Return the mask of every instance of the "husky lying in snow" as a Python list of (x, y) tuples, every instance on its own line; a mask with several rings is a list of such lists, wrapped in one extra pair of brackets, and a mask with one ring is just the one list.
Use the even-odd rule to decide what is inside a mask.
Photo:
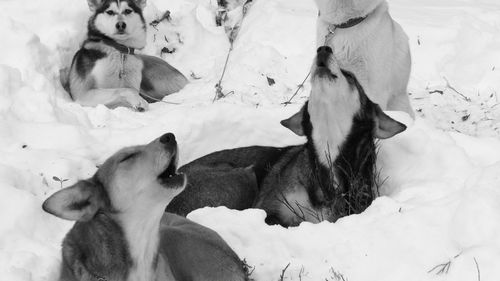
[(333, 49), (341, 68), (354, 74), (365, 90), (368, 97), (374, 102), (380, 105), (383, 110), (393, 110), (404, 111), (414, 117), (414, 113), (410, 104), (407, 88), (411, 67), (411, 61), (408, 40), (407, 36), (400, 26), (389, 15), (387, 2), (383, 0), (315, 0), (319, 10), (319, 17), (317, 23), (317, 46), (328, 45)]
[(62, 71), (61, 79), (74, 100), (79, 103), (86, 106), (92, 106), (103, 104), (111, 108), (123, 106), (142, 111), (148, 109), (148, 103), (160, 100), (165, 96), (178, 91), (187, 84), (187, 79), (177, 70), (159, 58), (143, 55), (135, 54), (135, 49), (140, 49), (146, 46), (146, 26), (142, 11), (146, 4), (146, 0), (88, 0), (89, 7), (93, 14), (88, 21), (88, 37), (74, 56), (66, 82)]
[(341, 70), (329, 46), (319, 47), (315, 62), (312, 68), (312, 91), (309, 99), (300, 112), (286, 120), (282, 121), (283, 125), (299, 135), (307, 137), (307, 144), (282, 148), (268, 147), (249, 147), (220, 151), (198, 159), (180, 168), (184, 172), (191, 178), (201, 178), (200, 182), (191, 182), (167, 207), (168, 211), (184, 215), (199, 207), (224, 205), (237, 209), (243, 209), (253, 206), (267, 211), (266, 223), (288, 226), (296, 225), (303, 221), (317, 222), (324, 219), (334, 221), (340, 216), (362, 211), (370, 205), (375, 195), (375, 175), (376, 149), (375, 138), (389, 138), (405, 130), (406, 126), (392, 119), (383, 112), (380, 107), (369, 99), (353, 74)]
[(165, 134), (147, 145), (126, 148), (121, 150), (106, 160), (93, 177), (79, 182), (54, 194), (44, 202), (43, 207), (45, 211), (61, 218), (77, 221), (64, 240), (62, 250), (63, 257), (60, 280), (114, 280), (147, 281), (174, 280), (225, 281), (247, 280), (243, 264), (221, 237), (213, 231), (177, 215), (164, 213), (165, 206), (186, 186), (186, 175), (176, 173), (177, 145), (173, 134)]

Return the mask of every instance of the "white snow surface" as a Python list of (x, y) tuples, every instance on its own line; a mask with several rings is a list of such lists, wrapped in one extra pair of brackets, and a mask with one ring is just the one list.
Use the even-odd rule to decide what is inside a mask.
[[(315, 21), (317, 13), (313, 0), (255, 0), (244, 21), (229, 61), (223, 87), (226, 98), (213, 102), (214, 88), (222, 71), (229, 45), (225, 31), (214, 24), (215, 0), (150, 0), (144, 14), (149, 23), (167, 10), (172, 11), (172, 22), (149, 28), (148, 45), (142, 52), (159, 56), (163, 47), (177, 50), (172, 54), (163, 54), (163, 58), (190, 78), (191, 83), (179, 93), (166, 97), (165, 101), (179, 104), (155, 103), (143, 114), (123, 108), (110, 110), (103, 106), (89, 108), (73, 103), (59, 84), (58, 70), (68, 65), (84, 36), (89, 12), (85, 0), (2, 0), (0, 4), (0, 33), (2, 37), (0, 57), (0, 246), (0, 280), (56, 280), (58, 273), (61, 240), (73, 224), (42, 212), (41, 203), (61, 186), (52, 176), (68, 180), (61, 184), (67, 186), (94, 173), (97, 165), (123, 146), (146, 143), (166, 132), (175, 132), (180, 145), (182, 164), (216, 150), (252, 145), (286, 146), (304, 142), (279, 125), (279, 121), (295, 113), (306, 99), (310, 88), (307, 83), (290, 106), (283, 106), (306, 76), (315, 53)], [(496, 0), (389, 0), (391, 14), (409, 34), (414, 66), (409, 87), (413, 104), (419, 116), (404, 133), (380, 143), (378, 166), (385, 181), (381, 194), (364, 213), (343, 218), (335, 223), (303, 224), (289, 229), (265, 224), (263, 210), (234, 211), (225, 208), (201, 209), (189, 214), (190, 218), (217, 231), (254, 270), (252, 276), (256, 280), (279, 280), (284, 268), (283, 280), (382, 280), (386, 281), (439, 280), (500, 280), (500, 105), (500, 2)], [(270, 87), (267, 78), (273, 79), (276, 83)]]

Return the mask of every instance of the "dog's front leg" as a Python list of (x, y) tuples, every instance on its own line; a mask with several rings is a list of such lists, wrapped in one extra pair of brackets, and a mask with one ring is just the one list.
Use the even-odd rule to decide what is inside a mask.
[(317, 22), (317, 27), (316, 32), (317, 30), (316, 46), (319, 47), (326, 45), (329, 45), (327, 39), (327, 37), (330, 33), (330, 29), (329, 31), (330, 24), (322, 20), (318, 17)]
[(118, 88), (114, 89), (92, 89), (88, 91), (83, 95), (79, 96), (75, 101), (80, 104), (84, 106), (97, 106), (98, 104), (102, 104), (112, 109), (118, 107), (128, 107), (138, 111), (144, 111), (148, 109), (148, 105), (147, 101), (142, 98), (137, 91), (129, 88)]

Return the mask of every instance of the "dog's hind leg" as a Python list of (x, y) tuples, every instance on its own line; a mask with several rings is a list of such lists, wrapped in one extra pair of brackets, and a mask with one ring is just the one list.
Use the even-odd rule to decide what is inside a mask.
[(134, 109), (138, 111), (144, 111), (148, 109), (148, 104), (146, 100), (139, 96), (138, 92), (132, 89), (128, 88), (119, 88), (115, 89), (92, 89), (83, 94), (80, 95), (74, 100), (78, 103), (84, 106), (96, 106), (102, 104), (109, 108), (124, 107), (128, 107)]
[(137, 55), (143, 61), (143, 65), (141, 87), (141, 93), (144, 93), (143, 97), (150, 102), (155, 102), (161, 100), (167, 95), (178, 92), (185, 87), (188, 82), (187, 78), (175, 68), (159, 58), (145, 55)]

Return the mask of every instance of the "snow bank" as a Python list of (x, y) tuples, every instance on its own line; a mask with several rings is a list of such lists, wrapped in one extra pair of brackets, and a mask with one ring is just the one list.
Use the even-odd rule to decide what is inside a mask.
[[(256, 0), (245, 20), (231, 55), (223, 87), (227, 98), (213, 103), (214, 87), (222, 71), (229, 44), (224, 30), (214, 25), (215, 0), (150, 0), (145, 13), (148, 22), (160, 17), (168, 8), (172, 13), (172, 22), (149, 28), (147, 54), (161, 56), (191, 79), (191, 83), (179, 93), (167, 97), (165, 101), (179, 104), (156, 103), (144, 114), (122, 108), (110, 110), (102, 106), (85, 108), (71, 102), (58, 81), (58, 70), (68, 65), (85, 33), (85, 23), (89, 13), (84, 0), (49, 0), (41, 2), (18, 0), (0, 2), (0, 32), (3, 38), (0, 56), (0, 210), (0, 280), (55, 280), (60, 259), (60, 242), (72, 224), (41, 212), (41, 204), (48, 195), (62, 187), (53, 177), (69, 180), (61, 184), (67, 186), (94, 173), (98, 164), (123, 146), (145, 143), (168, 131), (175, 133), (180, 144), (182, 164), (219, 149), (251, 145), (293, 145), (304, 141), (279, 125), (279, 121), (295, 113), (308, 96), (309, 85), (300, 91), (293, 104), (285, 107), (281, 103), (289, 99), (308, 72), (315, 50), (315, 21), (317, 13), (312, 0)], [(476, 280), (479, 267), (482, 280), (497, 280), (499, 275), (500, 249), (500, 144), (498, 137), (499, 114), (496, 97), (499, 90), (500, 5), (493, 0), (469, 1), (391, 0), (391, 12), (409, 34), (414, 64), (410, 85), (412, 100), (421, 117), (403, 134), (382, 142), (378, 164), (386, 181), (381, 191), (382, 195), (363, 214), (344, 218), (335, 223), (307, 224), (288, 229), (263, 224), (263, 211), (253, 210), (238, 212), (222, 208), (198, 210), (190, 214), (191, 218), (218, 231), (243, 259), (256, 268), (252, 276), (259, 280), (277, 280), (288, 263), (285, 280), (357, 280)], [(432, 268), (449, 261), (451, 265), (447, 274), (435, 275), (442, 268)], [(163, 47), (176, 52), (162, 55)]]

